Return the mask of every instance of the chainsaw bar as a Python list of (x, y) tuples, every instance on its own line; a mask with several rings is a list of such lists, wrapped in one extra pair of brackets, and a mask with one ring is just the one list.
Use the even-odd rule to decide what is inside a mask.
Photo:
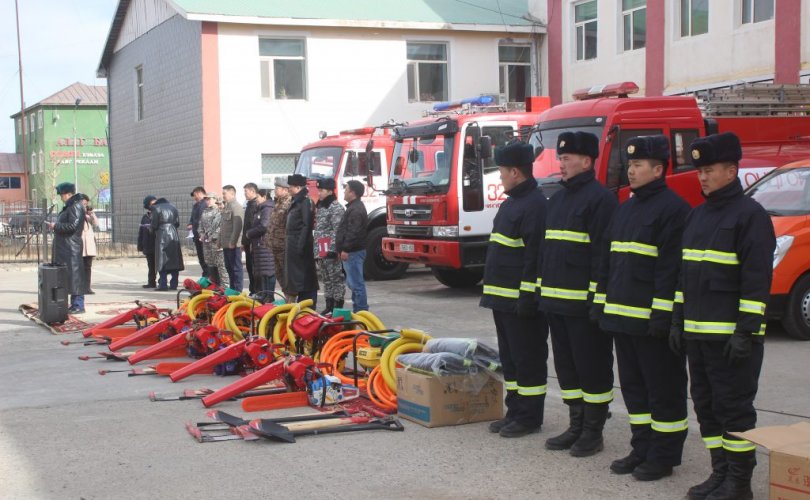
[[(215, 392), (215, 389), (204, 388), (200, 389), (185, 389), (182, 394), (176, 395), (158, 395), (154, 392), (149, 393), (149, 399), (154, 402), (163, 401), (179, 401), (193, 399), (201, 399), (206, 396)], [(284, 385), (272, 384), (266, 384), (241, 394), (229, 399), (230, 402), (242, 398), (261, 395), (274, 394), (284, 389)]]
[(190, 435), (196, 439), (199, 443), (215, 442), (239, 440), (250, 441), (260, 439), (260, 437), (253, 433), (248, 425), (244, 425), (233, 427), (217, 422), (209, 422), (217, 426), (211, 426), (204, 423), (193, 424), (189, 422), (185, 426)]

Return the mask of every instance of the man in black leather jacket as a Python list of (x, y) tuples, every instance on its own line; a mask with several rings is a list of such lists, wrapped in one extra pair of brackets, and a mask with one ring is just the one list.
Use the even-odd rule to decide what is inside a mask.
[(75, 184), (66, 182), (59, 184), (56, 188), (57, 193), (65, 204), (55, 223), (47, 223), (54, 233), (52, 260), (54, 264), (66, 265), (67, 269), (68, 284), (67, 288), (70, 295), (70, 307), (68, 312), (72, 314), (80, 314), (85, 312), (84, 301), (84, 293), (85, 289), (82, 234), (85, 218), (85, 210), (81, 200), (81, 195), (76, 193)]

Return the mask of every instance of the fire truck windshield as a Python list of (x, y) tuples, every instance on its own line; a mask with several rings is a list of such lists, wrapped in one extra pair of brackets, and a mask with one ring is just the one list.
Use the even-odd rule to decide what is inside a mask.
[(322, 147), (320, 148), (314, 148), (302, 151), (295, 169), (295, 173), (300, 174), (308, 178), (333, 177), (340, 163), (343, 149), (339, 147)]
[(390, 190), (395, 191), (404, 191), (447, 192), (450, 183), (451, 167), (455, 137), (451, 135), (446, 136), (438, 135), (427, 137), (407, 137), (395, 143), (392, 161)]

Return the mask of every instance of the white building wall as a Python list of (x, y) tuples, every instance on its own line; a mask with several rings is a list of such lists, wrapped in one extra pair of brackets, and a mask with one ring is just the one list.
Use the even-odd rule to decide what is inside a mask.
[[(331, 134), (347, 129), (380, 124), (392, 118), (400, 122), (419, 118), (433, 103), (409, 103), (406, 76), (406, 41), (448, 42), (449, 78), (449, 99), (453, 99), (498, 92), (498, 41), (508, 35), (488, 33), (450, 33), (410, 32), (398, 30), (384, 31), (321, 28), (297, 29), (219, 24), (219, 58), (223, 183), (238, 186), (261, 178), (261, 154), (295, 154), (305, 145), (318, 139), (318, 132), (324, 130)], [(261, 97), (258, 43), (259, 36), (306, 37), (307, 101), (265, 99)]]

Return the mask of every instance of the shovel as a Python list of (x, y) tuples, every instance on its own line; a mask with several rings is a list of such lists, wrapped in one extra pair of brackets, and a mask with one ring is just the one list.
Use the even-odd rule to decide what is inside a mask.
[(294, 443), (297, 436), (372, 430), (382, 430), (401, 431), (405, 429), (399, 420), (393, 418), (373, 421), (367, 417), (350, 417), (352, 418), (333, 419), (311, 422), (292, 423), (285, 426), (277, 423), (268, 422), (258, 419), (250, 422), (250, 427), (253, 432), (267, 438), (278, 440), (289, 443)]

